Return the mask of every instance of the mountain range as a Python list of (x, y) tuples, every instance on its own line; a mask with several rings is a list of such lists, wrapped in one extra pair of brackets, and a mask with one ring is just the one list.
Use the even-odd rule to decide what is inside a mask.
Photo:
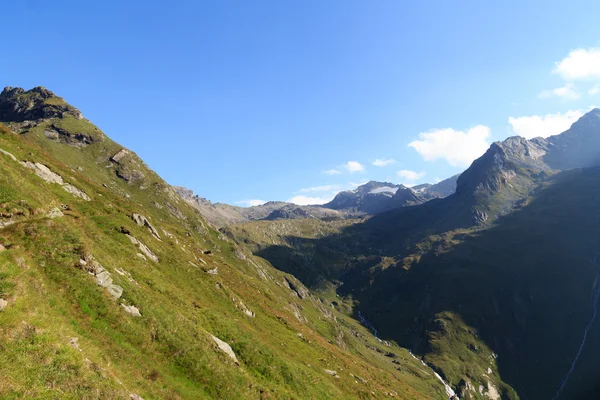
[(438, 183), (413, 187), (374, 181), (340, 193), (327, 204), (306, 207), (278, 201), (245, 208), (210, 202), (189, 190), (167, 184), (132, 151), (117, 144), (67, 102), (42, 86), (29, 90), (8, 87), (0, 95), (0, 398), (122, 398), (126, 399), (269, 398), (535, 399), (589, 399), (598, 397), (600, 330), (595, 324), (600, 278), (597, 256), (600, 252), (600, 109), (591, 110), (561, 135), (529, 140), (516, 136), (495, 143), (463, 173)]
[(213, 203), (206, 199), (194, 194), (192, 190), (179, 186), (173, 187), (186, 202), (198, 210), (210, 222), (217, 227), (221, 227), (242, 222), (265, 220), (313, 218), (324, 220), (352, 218), (377, 214), (394, 208), (410, 206), (420, 204), (432, 199), (446, 197), (455, 191), (458, 174), (435, 184), (424, 184), (411, 188), (399, 184), (371, 181), (358, 187), (354, 190), (343, 191), (339, 193), (328, 204), (303, 206), (287, 202), (271, 201), (261, 205), (249, 207), (239, 207), (221, 203)]

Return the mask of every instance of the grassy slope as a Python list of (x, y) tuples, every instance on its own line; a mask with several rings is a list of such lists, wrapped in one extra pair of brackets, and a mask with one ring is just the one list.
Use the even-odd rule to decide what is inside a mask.
[[(282, 284), (284, 275), (259, 258), (239, 259), (235, 245), (209, 226), (134, 155), (120, 167), (108, 161), (121, 147), (107, 138), (81, 149), (46, 140), (41, 125), (20, 136), (1, 128), (0, 147), (18, 158), (42, 163), (93, 198), (88, 202), (78, 199), (55, 184), (47, 183), (5, 155), (0, 154), (0, 221), (13, 220), (18, 222), (0, 229), (0, 242), (8, 249), (0, 253), (0, 297), (8, 300), (8, 307), (0, 313), (0, 398), (126, 398), (134, 392), (146, 398), (229, 398), (384, 398), (391, 393), (400, 398), (444, 398), (442, 385), (403, 349), (394, 348), (397, 364), (373, 349), (388, 349), (351, 318), (314, 296), (301, 300)], [(125, 289), (122, 298), (116, 301), (76, 264), (81, 257), (92, 254), (112, 275), (114, 282)], [(123, 226), (160, 257), (159, 264), (136, 257), (138, 251), (120, 231)], [(133, 212), (144, 214), (158, 229), (163, 241), (156, 240), (147, 229), (138, 226), (129, 218)], [(210, 333), (230, 343), (241, 364), (237, 366), (214, 346)], [(146, 177), (131, 185), (116, 177), (115, 168), (139, 169)], [(68, 118), (54, 121), (64, 128), (96, 134), (95, 126)], [(119, 303), (138, 306), (143, 317), (137, 319), (125, 313)], [(66, 205), (63, 218), (46, 218), (47, 210)], [(289, 308), (294, 303), (306, 321), (299, 322)], [(257, 315), (253, 319), (242, 313), (239, 300)], [(130, 274), (135, 283), (115, 272), (118, 267)], [(72, 337), (77, 337), (81, 352), (68, 344)], [(337, 370), (339, 379), (324, 373), (323, 369)], [(205, 269), (218, 267), (219, 275), (206, 274)]]

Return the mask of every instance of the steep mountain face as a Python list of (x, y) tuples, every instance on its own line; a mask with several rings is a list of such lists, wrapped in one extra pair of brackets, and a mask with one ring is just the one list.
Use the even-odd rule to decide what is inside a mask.
[(451, 385), (461, 398), (515, 398), (534, 399), (554, 398), (573, 363), (585, 336), (583, 350), (559, 399), (597, 398), (599, 361), (594, 355), (600, 350), (600, 328), (594, 323), (599, 275), (596, 256), (600, 247), (599, 203), (600, 171), (600, 111), (596, 109), (588, 113), (561, 135), (530, 140), (517, 137), (493, 144), (487, 152), (458, 177), (456, 193), (412, 207), (397, 208), (344, 226), (323, 222), (313, 227), (314, 233), (296, 232), (282, 222), (262, 223), (260, 230), (269, 234), (264, 239), (247, 224), (234, 230), (232, 236), (250, 245), (254, 253), (272, 261), (274, 267), (293, 272), (311, 288), (333, 287), (340, 298), (353, 300), (357, 310), (384, 339), (391, 339), (423, 356)]
[(132, 399), (293, 398), (347, 399), (352, 398), (447, 398), (447, 391), (430, 369), (397, 345), (379, 340), (352, 317), (352, 305), (330, 293), (314, 294), (293, 276), (278, 270), (216, 230), (131, 151), (114, 142), (65, 101), (43, 88), (25, 90), (8, 88), (1, 94), (0, 128), (0, 398)]
[[(417, 193), (424, 193), (426, 197), (430, 198), (444, 198), (449, 196), (456, 191), (457, 181), (460, 174), (458, 174), (443, 180), (437, 183), (432, 185), (428, 185), (422, 190), (417, 190)], [(411, 188), (414, 190), (416, 188)]]

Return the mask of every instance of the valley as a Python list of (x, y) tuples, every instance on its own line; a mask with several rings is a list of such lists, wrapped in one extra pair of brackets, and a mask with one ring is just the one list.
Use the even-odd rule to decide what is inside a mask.
[(600, 110), (594, 108), (561, 135), (527, 140), (516, 136), (494, 144), (463, 173), (436, 184), (411, 188), (387, 182), (372, 181), (339, 195), (325, 205), (303, 206), (278, 201), (247, 208), (209, 202), (185, 188), (169, 186), (132, 151), (117, 144), (67, 102), (43, 87), (31, 89), (7, 88), (0, 95), (0, 353), (0, 397), (9, 398), (116, 398), (257, 398), (546, 399), (589, 398), (596, 392), (600, 331), (595, 322), (598, 295), (596, 253), (600, 245)]

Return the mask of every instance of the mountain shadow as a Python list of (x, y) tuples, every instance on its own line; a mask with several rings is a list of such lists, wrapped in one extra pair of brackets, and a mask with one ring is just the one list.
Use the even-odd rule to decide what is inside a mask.
[[(433, 201), (420, 206), (388, 212), (344, 229), (340, 233), (317, 239), (287, 238), (291, 246), (271, 246), (256, 253), (277, 267), (294, 274), (308, 286), (319, 287), (324, 281), (337, 282), (337, 293), (356, 302), (356, 312), (360, 311), (377, 329), (381, 338), (394, 341), (421, 354), (457, 389), (465, 391), (466, 381), (485, 381), (487, 374), (496, 373), (524, 399), (551, 399), (577, 353), (585, 327), (592, 314), (592, 291), (598, 275), (593, 259), (600, 246), (600, 168), (586, 168), (561, 172), (544, 180), (538, 189), (512, 213), (499, 218), (487, 229), (469, 228), (467, 212), (460, 213), (460, 196), (454, 195), (445, 200)], [(594, 356), (600, 349), (600, 328), (592, 326), (581, 358), (560, 398), (582, 398), (597, 389), (600, 367), (600, 359)], [(492, 371), (489, 357), (496, 359), (498, 371)]]

